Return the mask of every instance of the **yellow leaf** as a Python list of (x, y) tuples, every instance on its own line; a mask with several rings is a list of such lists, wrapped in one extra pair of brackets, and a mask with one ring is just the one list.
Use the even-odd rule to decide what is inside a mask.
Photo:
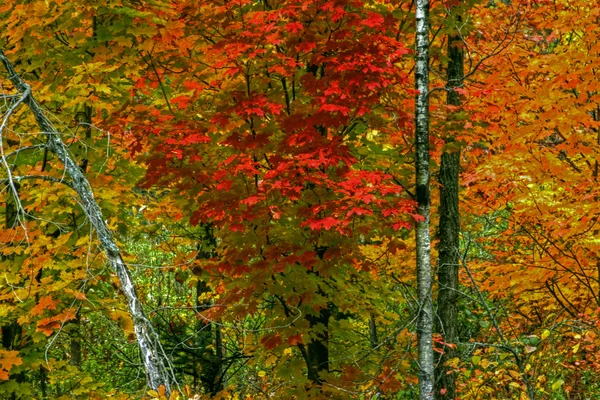
[(134, 333), (134, 328), (133, 321), (130, 315), (125, 311), (117, 309), (110, 312), (110, 318), (118, 322), (120, 327), (127, 333)]
[(487, 369), (488, 367), (491, 363), (487, 359), (483, 359), (480, 364), (483, 369)]
[(276, 362), (278, 358), (276, 356), (272, 355), (265, 360), (265, 366), (269, 367), (270, 366), (272, 365)]
[(258, 374), (259, 377), (264, 377), (266, 376), (266, 372), (264, 371), (259, 371)]
[(544, 340), (549, 337), (550, 333), (550, 331), (549, 330), (545, 330), (542, 332), (541, 339)]
[(519, 379), (521, 378), (521, 374), (520, 373), (516, 371), (515, 371), (512, 370), (508, 371), (511, 377), (516, 378), (514, 379)]
[(86, 236), (82, 236), (82, 237), (78, 239), (75, 245), (75, 247), (81, 246), (88, 243), (88, 237)]

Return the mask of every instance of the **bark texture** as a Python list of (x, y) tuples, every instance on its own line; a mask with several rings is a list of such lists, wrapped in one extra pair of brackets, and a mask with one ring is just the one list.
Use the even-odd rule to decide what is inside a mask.
[[(440, 186), (439, 235), (438, 283), (439, 287), (437, 313), (437, 332), (443, 336), (445, 343), (456, 344), (458, 340), (458, 301), (459, 235), (460, 227), (458, 194), (459, 186), (460, 152), (457, 148), (453, 151), (445, 151), (442, 155), (439, 177)], [(462, 86), (464, 77), (464, 55), (462, 45), (462, 40), (459, 35), (449, 35), (448, 40), (447, 99), (447, 104), (453, 106), (461, 106), (459, 94), (455, 89)], [(445, 346), (444, 353), (440, 358), (437, 369), (436, 390), (440, 399), (452, 400), (456, 398), (456, 375), (443, 365), (448, 360), (455, 357), (456, 351), (450, 347)], [(454, 141), (454, 135), (450, 134), (445, 138), (445, 142), (450, 143)], [(460, 23), (460, 17), (456, 17), (456, 21)]]
[(308, 379), (317, 384), (323, 383), (320, 378), (320, 373), (329, 371), (329, 350), (328, 346), (329, 334), (328, 330), (329, 326), (329, 321), (331, 313), (328, 307), (320, 310), (318, 315), (315, 316), (311, 315), (307, 316), (311, 330), (317, 331), (316, 337), (308, 343)]
[(430, 226), (430, 176), (429, 153), (429, 80), (428, 73), (429, 51), (429, 0), (416, 0), (416, 48), (417, 52), (415, 70), (415, 81), (417, 91), (415, 112), (416, 172), (416, 194), (418, 205), (418, 213), (422, 218), (416, 223), (416, 245), (417, 285), (419, 306), (417, 320), (419, 378), (420, 400), (434, 399), (434, 360), (432, 342), (433, 323), (432, 286)]
[(134, 325), (134, 329), (147, 376), (147, 383), (153, 390), (162, 385), (166, 388), (167, 394), (171, 392), (176, 382), (167, 357), (162, 350), (158, 337), (144, 311), (136, 293), (134, 285), (128, 270), (113, 236), (105, 222), (100, 209), (94, 197), (93, 191), (87, 179), (80, 168), (71, 157), (59, 134), (33, 97), (29, 85), (18, 76), (9, 60), (5, 56), (0, 50), (0, 59), (8, 72), (9, 78), (15, 87), (24, 97), (24, 102), (31, 110), (41, 131), (47, 136), (47, 147), (63, 164), (67, 173), (71, 179), (70, 185), (78, 195), (80, 204), (95, 230), (110, 265), (119, 278), (122, 291), (126, 298)]

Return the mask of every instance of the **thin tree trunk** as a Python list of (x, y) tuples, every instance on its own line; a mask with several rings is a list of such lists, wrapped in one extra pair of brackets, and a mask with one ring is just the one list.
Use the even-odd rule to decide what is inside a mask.
[(76, 317), (72, 322), (69, 335), (70, 337), (70, 352), (71, 356), (70, 360), (70, 364), (77, 367), (77, 368), (81, 368), (82, 358), (81, 326), (81, 317), (78, 311)]
[(217, 391), (222, 391), (227, 383), (227, 376), (225, 375), (226, 369), (224, 363), (224, 361), (227, 355), (227, 351), (223, 337), (221, 327), (218, 323), (214, 325), (215, 331), (215, 352), (217, 364), (217, 368), (218, 380), (215, 386)]
[(418, 213), (421, 217), (416, 226), (416, 244), (417, 286), (419, 307), (417, 321), (419, 380), (420, 400), (434, 399), (434, 360), (432, 342), (433, 320), (432, 291), (432, 277), (430, 253), (430, 180), (429, 151), (429, 82), (428, 73), (429, 51), (429, 0), (416, 0), (416, 47), (417, 53), (415, 69), (415, 81), (417, 91), (415, 112), (416, 172), (416, 194), (418, 205)]
[(375, 316), (371, 313), (369, 320), (369, 335), (371, 346), (371, 348), (375, 349), (378, 345), (379, 343), (377, 329), (376, 321)]
[[(78, 310), (75, 319), (71, 321), (72, 324), (69, 331), (70, 341), (70, 348), (71, 356), (70, 363), (80, 369), (82, 364), (82, 343), (81, 320), (80, 310)], [(89, 105), (84, 105), (83, 117), (81, 122), (84, 122), (85, 138), (87, 139), (91, 139), (92, 131), (92, 120), (93, 108)], [(80, 165), (81, 171), (86, 174), (89, 161), (88, 161), (87, 154), (83, 159)], [(84, 146), (80, 146), (84, 152), (85, 151)]]
[[(223, 361), (224, 357), (222, 347), (221, 332), (218, 324), (200, 319), (196, 326), (199, 343), (195, 359), (196, 364), (193, 369), (200, 371), (200, 379), (205, 392), (209, 394), (213, 397), (223, 390)], [(204, 280), (198, 279), (196, 286), (196, 309), (198, 313), (202, 313), (212, 307), (212, 303), (201, 300), (202, 294), (210, 292), (210, 289)]]
[(47, 146), (48, 150), (56, 155), (63, 164), (67, 173), (72, 180), (70, 185), (76, 192), (83, 210), (94, 228), (110, 265), (119, 278), (122, 290), (127, 300), (141, 354), (146, 371), (148, 385), (153, 389), (157, 389), (161, 386), (165, 387), (167, 393), (171, 392), (176, 380), (171, 370), (167, 367), (169, 363), (162, 351), (158, 337), (144, 311), (137, 295), (130, 274), (112, 235), (105, 222), (90, 185), (80, 168), (70, 156), (68, 150), (62, 141), (59, 133), (53, 126), (34, 99), (31, 93), (31, 89), (17, 74), (9, 60), (5, 56), (0, 50), (0, 59), (4, 65), (11, 81), (22, 96), (26, 96), (24, 101), (31, 110), (40, 129), (48, 137)]
[[(19, 350), (18, 342), (20, 342), (23, 333), (22, 328), (18, 323), (15, 317), (15, 321), (12, 321), (7, 324), (2, 326), (0, 336), (2, 347), (8, 350)], [(13, 229), (18, 223), (17, 219), (18, 217), (18, 206), (12, 196), (5, 196), (6, 201), (5, 206), (5, 229)], [(10, 379), (18, 383), (23, 382), (23, 373), (13, 374), (10, 375)], [(7, 255), (1, 255), (0, 260), (14, 260), (14, 254), (9, 254)], [(16, 395), (13, 391), (8, 399), (12, 400), (16, 400)], [(15, 183), (15, 188), (19, 190), (19, 185)]]
[(329, 372), (329, 350), (328, 346), (329, 336), (329, 321), (331, 314), (329, 307), (320, 310), (318, 315), (310, 315), (306, 317), (309, 322), (310, 329), (318, 332), (315, 338), (309, 342), (307, 347), (308, 351), (308, 377), (313, 383), (321, 384), (320, 372)]
[[(440, 184), (439, 237), (438, 281), (439, 288), (437, 313), (438, 313), (437, 330), (443, 337), (445, 344), (457, 344), (458, 306), (459, 232), (460, 228), (458, 199), (460, 160), (460, 149), (453, 151), (445, 151), (442, 155), (439, 177)], [(448, 51), (447, 85), (448, 90), (447, 99), (447, 104), (451, 106), (461, 106), (460, 94), (454, 89), (462, 86), (464, 75), (464, 56), (461, 37), (455, 33), (448, 37)], [(444, 365), (449, 359), (455, 357), (456, 350), (446, 345), (438, 363), (436, 385), (436, 393), (440, 394), (440, 399), (452, 400), (456, 399), (456, 375)], [(444, 139), (446, 144), (453, 142), (455, 137), (451, 134)], [(460, 22), (461, 18), (457, 15), (456, 22)]]
[(47, 376), (46, 371), (43, 365), (40, 365), (39, 370), (40, 378), (40, 382), (41, 398), (43, 399), (47, 399)]
[[(194, 369), (200, 371), (200, 378), (205, 392), (214, 397), (224, 389), (225, 382), (224, 371), (225, 373), (224, 363), (225, 353), (221, 330), (218, 322), (208, 322), (200, 318), (197, 325), (197, 336), (199, 340), (198, 351), (195, 358), (196, 362)], [(202, 239), (198, 244), (198, 253), (197, 258), (208, 260), (215, 257), (215, 251), (217, 246), (217, 242), (213, 232), (213, 227), (209, 224), (202, 224), (203, 231)], [(211, 291), (207, 283), (199, 277), (196, 286), (196, 311), (201, 314), (212, 307), (212, 302), (201, 299), (202, 295)]]

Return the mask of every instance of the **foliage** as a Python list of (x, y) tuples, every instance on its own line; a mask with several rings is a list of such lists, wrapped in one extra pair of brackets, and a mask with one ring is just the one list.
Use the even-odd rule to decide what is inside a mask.
[[(124, 249), (140, 297), (161, 338), (181, 387), (172, 393), (147, 391), (149, 398), (415, 398), (418, 389), (414, 320), (417, 313), (413, 228), (415, 222), (413, 117), (414, 11), (411, 2), (358, 0), (166, 2), (162, 1), (15, 1), (0, 4), (0, 46), (24, 75), (90, 181), (107, 220)], [(441, 152), (461, 149), (461, 292), (457, 355), (448, 364), (457, 371), (460, 399), (595, 398), (600, 394), (599, 365), (598, 187), (598, 9), (584, 1), (524, 1), (478, 2), (432, 3), (431, 63), (432, 167), (436, 174)], [(42, 149), (45, 139), (24, 109), (19, 108), (1, 133), (4, 228), (0, 232), (2, 275), (0, 289), (0, 390), (16, 398), (141, 398), (146, 390), (131, 320), (118, 287), (85, 216), (63, 180), (64, 168)], [(445, 36), (459, 32), (468, 54), (460, 107), (445, 105)], [(4, 116), (14, 100), (15, 90), (3, 75), (0, 108)], [(7, 187), (9, 173), (19, 177), (17, 198)], [(461, 24), (449, 14), (451, 8), (470, 18)], [(435, 351), (449, 350), (442, 336), (436, 338)], [(436, 221), (437, 200), (433, 200), (432, 221)], [(448, 134), (457, 140), (444, 146)]]

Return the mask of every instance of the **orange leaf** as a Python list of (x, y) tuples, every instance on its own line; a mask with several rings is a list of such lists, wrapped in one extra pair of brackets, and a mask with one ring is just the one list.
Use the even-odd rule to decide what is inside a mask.
[(49, 309), (47, 310), (52, 310), (56, 308), (56, 303), (50, 295), (46, 296), (45, 296), (40, 299), (38, 304), (31, 310), (30, 314), (35, 316), (36, 315), (40, 315), (42, 314), (44, 310)]
[(287, 342), (291, 345), (297, 345), (298, 343), (302, 343), (302, 335), (300, 334), (299, 334), (292, 336), (288, 337)]
[(8, 380), (9, 376), (8, 373), (13, 366), (23, 364), (22, 359), (16, 355), (20, 353), (17, 351), (0, 351), (0, 380)]

